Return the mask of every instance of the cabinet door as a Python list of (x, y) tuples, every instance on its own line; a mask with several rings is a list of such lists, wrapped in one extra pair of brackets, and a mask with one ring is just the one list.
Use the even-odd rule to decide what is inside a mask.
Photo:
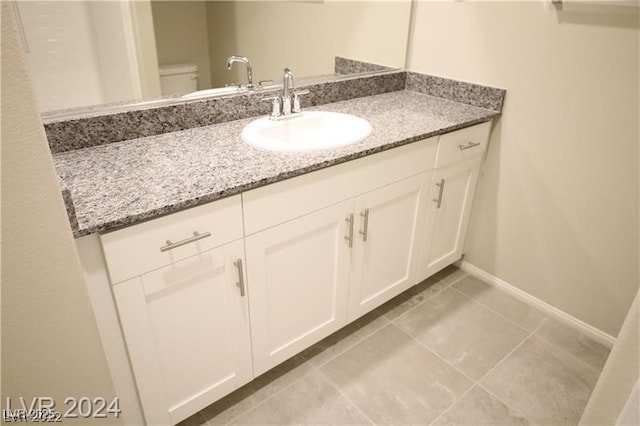
[(301, 217), (247, 237), (246, 244), (248, 278), (250, 282), (252, 336), (255, 372), (257, 376), (342, 327), (346, 322), (346, 306), (349, 274), (350, 252), (348, 239), (350, 227), (346, 219), (352, 214), (353, 202), (349, 200)]
[(243, 242), (239, 240), (216, 249), (212, 249), (114, 286), (113, 291), (144, 413), (147, 424), (175, 424), (252, 379), (252, 367), (248, 304), (246, 295), (241, 295), (238, 259), (243, 260)]
[(356, 228), (355, 258), (352, 267), (350, 286), (348, 318), (352, 321), (410, 287), (416, 283), (418, 258), (421, 245), (419, 243), (425, 219), (425, 201), (428, 184), (432, 172), (427, 172), (362, 195), (355, 200)]
[(419, 280), (424, 279), (456, 261), (462, 256), (464, 241), (469, 221), (471, 208), (481, 162), (480, 157), (472, 160), (435, 170), (433, 178), (424, 236)]

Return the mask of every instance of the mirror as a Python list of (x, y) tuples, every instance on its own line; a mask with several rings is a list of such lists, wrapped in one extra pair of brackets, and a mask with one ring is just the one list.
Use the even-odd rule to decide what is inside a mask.
[[(17, 5), (19, 26), (23, 36), (29, 69), (40, 111), (48, 112), (81, 107), (95, 111), (105, 104), (139, 103), (142, 99), (175, 98), (176, 94), (219, 87), (234, 83), (247, 84), (246, 64), (234, 63), (228, 71), (225, 60), (232, 55), (247, 56), (251, 62), (254, 85), (265, 79), (280, 84), (284, 66), (291, 69), (297, 82), (304, 78), (327, 77), (368, 70), (360, 67), (335, 67), (341, 58), (392, 68), (404, 68), (412, 0), (375, 1), (305, 0), (273, 1), (176, 1), (154, 0), (104, 1), (40, 1), (18, 0)], [(193, 87), (166, 89), (167, 65), (186, 65), (172, 71), (190, 73)]]

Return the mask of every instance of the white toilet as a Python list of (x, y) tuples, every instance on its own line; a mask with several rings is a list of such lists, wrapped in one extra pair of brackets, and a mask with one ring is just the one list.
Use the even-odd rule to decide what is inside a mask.
[(189, 63), (185, 64), (179, 64), (163, 65), (159, 67), (160, 80), (162, 93), (164, 95), (169, 95), (190, 93), (198, 90), (198, 68), (196, 64)]

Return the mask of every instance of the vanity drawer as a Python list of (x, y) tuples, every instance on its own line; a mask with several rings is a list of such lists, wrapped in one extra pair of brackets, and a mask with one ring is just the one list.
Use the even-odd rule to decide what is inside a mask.
[(240, 194), (231, 197), (131, 226), (123, 229), (100, 235), (107, 267), (112, 284), (118, 283), (124, 280), (175, 262), (229, 242), (243, 237), (242, 210)]
[(491, 124), (490, 122), (480, 124), (446, 134), (440, 136), (438, 146), (436, 161), (436, 168), (438, 168), (481, 155), (485, 150), (487, 145)]

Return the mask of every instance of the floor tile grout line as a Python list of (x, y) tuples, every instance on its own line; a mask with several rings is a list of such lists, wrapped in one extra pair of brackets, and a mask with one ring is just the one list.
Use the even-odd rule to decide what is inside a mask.
[(376, 425), (376, 423), (372, 421), (368, 415), (354, 402), (335, 384), (333, 382), (324, 372), (318, 370), (318, 372), (324, 379), (331, 386), (350, 404), (368, 421), (369, 421), (370, 425)]
[(462, 291), (452, 286), (452, 289), (461, 295), (475, 303), (485, 308), (508, 322), (513, 325), (529, 334), (532, 333), (531, 332), (519, 324), (497, 311), (483, 303), (470, 296), (466, 294)]
[[(318, 365), (310, 365), (314, 368), (318, 369), (324, 366), (336, 358), (363, 341), (379, 331), (386, 326), (393, 322), (393, 320), (389, 318), (384, 314), (380, 314), (378, 318), (382, 318), (386, 322), (382, 324), (376, 329), (366, 334), (356, 341)], [(432, 286), (442, 282), (446, 286), (431, 297), (435, 296), (445, 290), (469, 274), (465, 273), (465, 275), (454, 280), (451, 283), (447, 284), (443, 282), (444, 278), (435, 282)], [(430, 297), (419, 303), (419, 305), (423, 303), (432, 298)], [(309, 358), (308, 361), (309, 361), (313, 358)], [(377, 318), (372, 321), (373, 323)]]
[(443, 415), (449, 410), (479, 383), (457, 367), (441, 356), (436, 352), (428, 347), (423, 343), (419, 340), (402, 329), (395, 324), (393, 324), (396, 328), (416, 342), (423, 348), (457, 372), (469, 380), (472, 384), (461, 396), (454, 401), (439, 415), (429, 424), (432, 425)]
[[(502, 358), (489, 370), (477, 380), (474, 379), (469, 376), (447, 360), (442, 357), (419, 340), (403, 330), (395, 324), (394, 325), (402, 332), (417, 342), (423, 347), (458, 372), (468, 379), (472, 381), (473, 385), (462, 395), (455, 401), (430, 424), (432, 425), (443, 415), (448, 411), (468, 393), (472, 390), (475, 385), (479, 386), (486, 390), (484, 386), (482, 386), (481, 382), (516, 350), (526, 342), (529, 338), (533, 336), (532, 332)], [(499, 401), (505, 403), (500, 399), (498, 398)]]
[(537, 423), (532, 421), (529, 417), (525, 416), (521, 411), (515, 408), (506, 402), (500, 397), (480, 383), (475, 384), (480, 388), (486, 392), (492, 397), (503, 404), (510, 409), (514, 410), (515, 411), (522, 417), (526, 419), (529, 423), (533, 425)]
[[(447, 283), (446, 277), (437, 281), (427, 288), (425, 292), (433, 286), (441, 284), (442, 288), (396, 317), (392, 319), (382, 314), (370, 321), (373, 322), (382, 317), (382, 323), (333, 354), (321, 363), (315, 364), (310, 362), (313, 358), (301, 358), (305, 361), (293, 369), (298, 368), (307, 362), (309, 369), (304, 374), (276, 392), (267, 396), (263, 400), (231, 417), (225, 424), (227, 425), (262, 406), (286, 390), (295, 385), (315, 372), (319, 375), (365, 418), (372, 425), (376, 424), (320, 369), (359, 344), (390, 325), (415, 341), (430, 353), (467, 379), (471, 382), (471, 386), (456, 399), (429, 424), (433, 425), (449, 412), (476, 387), (482, 390), (510, 409), (514, 410), (520, 416), (531, 422), (529, 418), (508, 404), (500, 397), (486, 387), (483, 381), (504, 363), (512, 354), (533, 337), (539, 338), (552, 348), (577, 361), (600, 375), (602, 371), (560, 346), (542, 336), (537, 333), (548, 323), (548, 317), (544, 314), (544, 319), (530, 331), (491, 307), (453, 286), (470, 275), (464, 274)], [(476, 381), (419, 340), (398, 326), (397, 320), (435, 297), (439, 296), (449, 288), (475, 303), (492, 312), (518, 328), (529, 334)], [(203, 412), (198, 412), (199, 419), (203, 421), (202, 425), (212, 426), (211, 420), (215, 418), (207, 419)], [(354, 331), (354, 334), (371, 323), (368, 323)], [(413, 295), (407, 301), (421, 294), (423, 292)], [(338, 343), (352, 335), (351, 333), (343, 339), (337, 341)], [(536, 312), (540, 311), (534, 308)]]
[[(444, 278), (437, 281), (434, 285), (440, 283), (441, 283), (445, 284), (444, 288), (441, 291), (445, 290), (454, 285), (460, 281), (470, 275), (460, 269), (457, 270), (461, 272), (461, 276), (456, 278), (452, 279), (452, 281), (448, 283), (447, 284), (445, 280), (451, 275), (455, 274), (456, 271), (452, 272), (451, 274)], [(438, 294), (439, 292), (435, 293)]]
[(472, 382), (476, 384), (476, 380), (471, 377), (466, 373), (453, 364), (449, 361), (442, 357), (442, 356), (422, 342), (395, 324), (391, 324), (397, 329), (411, 339), (418, 343), (418, 344), (440, 360)]
[[(437, 420), (442, 414), (450, 409), (454, 405), (476, 385), (476, 381), (443, 358), (414, 337), (398, 327), (397, 325), (390, 322), (383, 327), (393, 326), (397, 330), (419, 344), (422, 347), (430, 353), (467, 379), (472, 383), (470, 387), (457, 399), (448, 406), (441, 414), (436, 417), (431, 424)], [(360, 410), (359, 407), (338, 389), (339, 391), (346, 399)], [(371, 421), (372, 426), (376, 424), (369, 417), (365, 415), (365, 419), (366, 418)], [(327, 377), (331, 384), (335, 386), (331, 380)], [(320, 373), (324, 375), (323, 371), (319, 371)]]
[[(285, 390), (302, 380), (313, 372), (325, 375), (319, 370), (324, 366), (353, 347), (370, 337), (389, 325), (394, 325), (397, 329), (406, 334), (411, 338), (415, 340), (440, 359), (445, 362), (457, 371), (473, 382), (471, 378), (462, 372), (425, 346), (412, 336), (409, 335), (402, 330), (394, 323), (395, 319), (393, 320), (383, 314), (379, 316), (387, 322), (377, 329), (357, 340), (354, 344), (349, 346), (325, 362), (316, 366), (311, 363), (310, 359), (302, 358), (310, 365), (310, 370), (288, 385), (264, 399), (264, 400), (232, 417), (224, 425), (229, 425), (235, 420), (264, 404)], [(435, 282), (431, 287), (440, 283), (446, 284), (442, 289), (402, 314), (398, 318), (446, 290), (470, 274), (464, 273), (463, 275), (453, 280), (449, 283), (445, 283), (444, 280), (446, 277)], [(210, 426), (214, 426), (199, 412), (202, 419), (205, 420), (205, 425)], [(348, 401), (355, 406), (360, 412), (360, 410), (351, 400), (347, 398)], [(365, 418), (370, 419), (365, 414)]]
[[(538, 334), (537, 334), (545, 325), (551, 317), (548, 316), (538, 309), (530, 306), (530, 307), (544, 316), (544, 319), (531, 331), (528, 330), (494, 309), (482, 302), (467, 294), (463, 291), (454, 287), (451, 288), (468, 298), (497, 314), (508, 321), (522, 329), (530, 333), (530, 336), (534, 336), (543, 340), (550, 345), (559, 350), (571, 356), (583, 364), (600, 373), (602, 370), (593, 366), (586, 361), (573, 354), (564, 348), (558, 345), (546, 338)], [(577, 330), (575, 330), (578, 334), (585, 335)]]
[(309, 363), (311, 367), (318, 370), (334, 360), (339, 356), (343, 354), (382, 329), (391, 323), (391, 321), (383, 315), (379, 316), (386, 322), (374, 330), (366, 334), (361, 338), (357, 340), (329, 358), (323, 362), (316, 365), (310, 362), (313, 358), (305, 359)]
[[(228, 425), (237, 419), (262, 405), (290, 387), (294, 385), (314, 372), (321, 374), (320, 368), (332, 361), (335, 357), (332, 357), (330, 360), (317, 366), (312, 364), (309, 359), (303, 358), (305, 363), (309, 364), (310, 370), (288, 385), (284, 387), (255, 405), (247, 409), (232, 417), (225, 425)], [(377, 329), (368, 334), (364, 337), (335, 356), (337, 357), (372, 335), (376, 333), (391, 323), (387, 318), (384, 318), (386, 322)], [(212, 426), (207, 420), (207, 425)], [(353, 402), (349, 400), (349, 402), (353, 404)]]
[[(253, 406), (230, 418), (229, 421), (225, 422), (225, 425), (229, 425), (235, 420), (257, 408), (261, 406), (275, 397), (287, 389), (296, 384), (308, 376), (313, 372), (317, 372), (312, 368), (310, 370), (286, 386), (276, 392), (271, 394), (262, 401)], [(207, 423), (211, 426), (213, 425)], [(305, 361), (305, 363), (309, 361)]]
[(586, 361), (568, 351), (560, 346), (555, 344), (547, 339), (539, 335), (534, 333), (533, 336), (543, 341), (550, 346), (555, 349), (567, 355), (571, 358), (577, 361), (584, 366), (588, 367), (590, 369), (594, 370), (598, 375), (599, 377), (602, 372), (602, 369), (599, 369), (590, 364)]
[[(433, 353), (449, 365), (474, 382), (474, 385), (468, 390), (430, 424), (434, 423), (448, 411), (459, 401), (477, 385), (506, 406), (512, 408), (509, 404), (505, 403), (502, 399), (483, 385), (482, 381), (494, 371), (519, 348), (527, 341), (533, 337), (542, 339), (554, 348), (562, 351), (585, 364), (585, 362), (562, 349), (557, 347), (546, 340), (535, 334), (544, 324), (544, 322), (533, 331), (527, 333), (530, 333), (517, 345), (502, 358), (489, 370), (481, 377), (477, 380), (471, 379), (470, 377), (433, 351), (417, 339), (409, 334), (401, 330), (419, 343), (428, 350)], [(518, 410), (516, 410), (520, 415), (535, 424), (534, 422)], [(587, 364), (587, 365), (593, 369), (593, 367)]]
[[(421, 306), (425, 303), (452, 287), (453, 285), (465, 277), (466, 275), (452, 281), (451, 283), (447, 284), (440, 290), (426, 298), (399, 315), (395, 318), (392, 319), (388, 318), (391, 323), (395, 323), (398, 319), (404, 316), (415, 309)], [(433, 287), (439, 283), (444, 283), (443, 280), (439, 280), (431, 286), (429, 288)], [(409, 299), (410, 301), (413, 297)]]
[(478, 383), (474, 382), (470, 388), (468, 389), (458, 398), (449, 406), (441, 413), (431, 422), (428, 424), (431, 426), (433, 425), (448, 412), (460, 401), (468, 394), (477, 386), (478, 386)]
[(536, 334), (548, 321), (550, 317), (549, 317), (545, 315), (545, 319), (533, 330), (531, 331), (531, 335), (536, 335)]
[[(547, 320), (551, 317), (547, 317), (547, 319), (540, 324), (532, 333), (531, 331), (531, 335), (542, 340), (548, 344), (556, 349), (561, 351), (577, 360), (583, 364), (595, 370), (598, 374), (598, 376), (601, 374), (602, 370), (595, 367), (563, 348), (555, 344), (549, 340), (538, 334), (537, 334), (544, 326), (548, 322)], [(579, 334), (583, 334), (576, 330), (575, 331)]]
[(504, 356), (490, 369), (479, 379), (478, 380), (479, 385), (485, 378), (495, 370), (508, 358), (519, 348), (528, 340), (534, 335), (530, 333), (518, 344), (510, 351)]
[(403, 330), (395, 324), (394, 325), (398, 329), (411, 338), (417, 342), (423, 347), (460, 373), (470, 380), (474, 383), (479, 383), (489, 374), (494, 370), (508, 357), (527, 340), (533, 335), (530, 334), (526, 337), (519, 343), (510, 351), (503, 357), (490, 369), (482, 376), (478, 380), (474, 379), (447, 360), (441, 356), (436, 352), (427, 346), (422, 342), (410, 334)]
[[(543, 314), (546, 317), (531, 331), (528, 330), (509, 318), (494, 309), (462, 291), (462, 290), (452, 287), (452, 289), (474, 302), (480, 305), (514, 325), (529, 334), (518, 346), (530, 337), (533, 336), (543, 340), (555, 349), (561, 351), (577, 360), (584, 365), (600, 373), (602, 370), (597, 368), (553, 342), (536, 333), (546, 324), (549, 319), (549, 317)], [(532, 308), (534, 309), (542, 314), (538, 309)], [(502, 362), (504, 358), (497, 362)]]

